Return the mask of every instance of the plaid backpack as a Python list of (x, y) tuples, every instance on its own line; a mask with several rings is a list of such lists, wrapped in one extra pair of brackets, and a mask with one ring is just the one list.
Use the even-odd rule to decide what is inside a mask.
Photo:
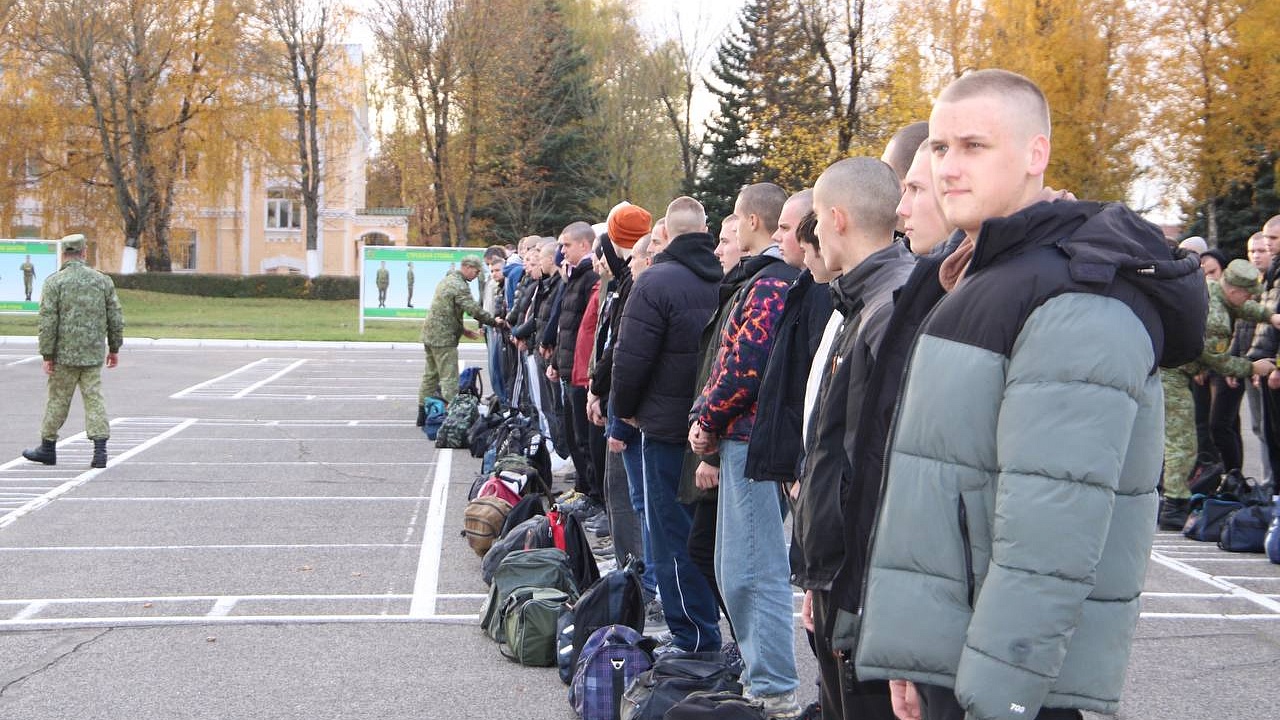
[(576, 713), (584, 720), (617, 720), (621, 715), (620, 707), (625, 690), (634, 679), (652, 666), (655, 641), (624, 625), (608, 625), (597, 629), (588, 639), (579, 658), (569, 690), (569, 701)]

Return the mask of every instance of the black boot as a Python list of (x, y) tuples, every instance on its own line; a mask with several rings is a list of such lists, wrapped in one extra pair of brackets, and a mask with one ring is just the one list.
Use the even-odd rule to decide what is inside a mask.
[(47, 465), (56, 465), (56, 449), (55, 440), (42, 439), (40, 446), (36, 449), (26, 450), (22, 453), (23, 457), (33, 462), (41, 463)]
[(417, 413), (416, 424), (417, 427), (422, 427), (425, 425), (426, 417), (426, 413), (425, 408), (421, 405), (419, 405)]
[(1165, 498), (1161, 499), (1158, 521), (1158, 527), (1162, 530), (1182, 531), (1189, 515), (1189, 499), (1183, 498)]
[(107, 464), (107, 454), (106, 447), (107, 439), (93, 439), (94, 449), (90, 465), (91, 468), (105, 468)]

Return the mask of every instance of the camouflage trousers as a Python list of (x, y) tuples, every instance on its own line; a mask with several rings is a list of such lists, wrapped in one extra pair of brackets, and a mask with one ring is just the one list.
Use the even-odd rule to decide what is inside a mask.
[(56, 440), (60, 430), (67, 417), (76, 388), (79, 387), (84, 406), (86, 434), (89, 439), (107, 439), (109, 435), (109, 425), (102, 393), (101, 366), (74, 366), (55, 363), (53, 372), (48, 381), (48, 395), (45, 413), (41, 429), (41, 440)]
[(1175, 499), (1189, 497), (1188, 479), (1195, 467), (1198, 451), (1194, 403), (1189, 386), (1190, 378), (1179, 369), (1161, 369), (1161, 378), (1164, 395), (1165, 425), (1163, 492), (1165, 497)]
[(450, 403), (457, 396), (459, 375), (457, 346), (435, 346), (424, 343), (426, 362), (418, 399), (420, 407), (428, 396), (437, 396)]

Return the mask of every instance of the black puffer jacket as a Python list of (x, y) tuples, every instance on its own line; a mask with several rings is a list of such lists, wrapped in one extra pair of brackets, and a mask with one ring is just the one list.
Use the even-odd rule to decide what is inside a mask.
[(761, 383), (757, 401), (756, 421), (748, 444), (745, 473), (750, 479), (789, 482), (798, 478), (803, 451), (802, 433), (804, 404), (808, 374), (826, 325), (832, 313), (832, 296), (827, 284), (816, 284), (810, 271), (804, 270), (788, 290), (783, 313), (774, 328), (777, 334)]
[(512, 326), (512, 335), (518, 339), (524, 340), (532, 346), (531, 351), (537, 349), (538, 340), (542, 335), (551, 314), (552, 301), (558, 291), (561, 280), (558, 274), (539, 279), (532, 292), (529, 304), (519, 325)]
[(567, 379), (572, 376), (577, 336), (594, 287), (599, 280), (599, 276), (592, 267), (592, 259), (590, 254), (581, 260), (578, 265), (570, 269), (560, 300), (556, 348), (553, 358), (553, 364), (559, 374)]
[(688, 432), (687, 418), (693, 399), (699, 337), (717, 307), (717, 293), (722, 272), (714, 253), (715, 240), (708, 233), (689, 233), (675, 237), (663, 252), (655, 257), (652, 266), (636, 279), (623, 310), (614, 355), (611, 396), (614, 409), (619, 418), (635, 418), (646, 435), (668, 442), (684, 442)]

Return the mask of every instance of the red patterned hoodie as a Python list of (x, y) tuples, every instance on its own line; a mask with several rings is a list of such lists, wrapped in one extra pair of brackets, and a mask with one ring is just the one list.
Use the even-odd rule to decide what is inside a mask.
[[(694, 406), (698, 425), (724, 439), (747, 441), (750, 436), (754, 423), (760, 384), (775, 337), (774, 326), (782, 314), (788, 288), (799, 272), (775, 256), (775, 260), (762, 268), (744, 288), (721, 335), (716, 357), (706, 384)], [(772, 248), (765, 253), (772, 255), (778, 251)]]

